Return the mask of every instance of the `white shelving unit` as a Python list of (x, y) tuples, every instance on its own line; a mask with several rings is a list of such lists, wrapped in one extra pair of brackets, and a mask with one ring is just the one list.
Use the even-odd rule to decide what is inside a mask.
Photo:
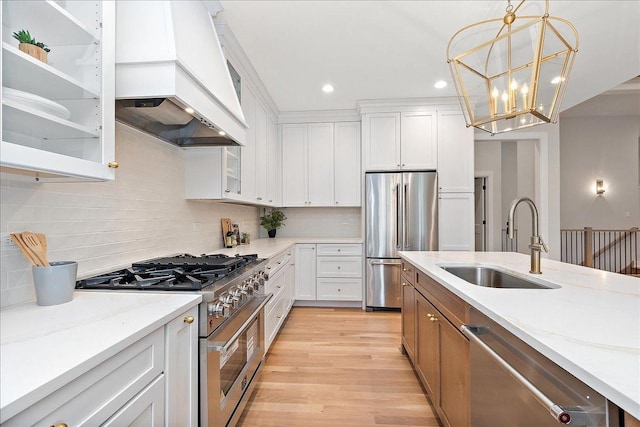
[[(2, 3), (2, 122), (0, 160), (0, 172), (39, 179), (110, 180), (115, 179), (114, 90), (115, 7), (113, 2), (97, 2), (11, 1)], [(37, 104), (28, 105), (5, 94), (5, 87), (47, 99), (61, 105), (70, 112), (69, 120), (39, 109)], [(22, 52), (12, 34), (23, 29), (29, 31), (36, 40), (44, 43), (51, 49), (47, 64)]]

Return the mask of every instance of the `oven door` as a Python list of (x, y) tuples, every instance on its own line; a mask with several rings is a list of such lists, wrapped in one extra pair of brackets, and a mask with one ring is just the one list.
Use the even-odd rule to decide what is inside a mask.
[(254, 387), (265, 354), (264, 337), (264, 307), (272, 295), (266, 297), (254, 298), (241, 310), (208, 337), (200, 339), (200, 425), (212, 427), (235, 425)]

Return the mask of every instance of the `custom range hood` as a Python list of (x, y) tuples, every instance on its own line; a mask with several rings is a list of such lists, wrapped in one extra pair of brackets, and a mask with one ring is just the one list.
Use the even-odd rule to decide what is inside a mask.
[(222, 9), (218, 2), (190, 1), (138, 1), (128, 0), (116, 2), (117, 24), (115, 61), (116, 83), (116, 119), (168, 142), (184, 147), (232, 145), (241, 146), (245, 144), (247, 125), (210, 15)]

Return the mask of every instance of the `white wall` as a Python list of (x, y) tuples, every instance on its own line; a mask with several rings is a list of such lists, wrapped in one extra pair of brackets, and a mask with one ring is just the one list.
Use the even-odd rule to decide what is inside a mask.
[[(562, 118), (560, 123), (561, 187), (562, 200), (561, 207), (561, 228), (582, 228), (586, 226), (607, 229), (626, 229), (640, 226), (639, 157), (640, 116), (621, 116), (617, 117), (602, 117)], [(606, 191), (602, 196), (595, 195), (595, 181), (598, 177), (604, 179)]]
[[(44, 233), (48, 236), (49, 260), (74, 260), (79, 262), (79, 277), (87, 276), (130, 265), (132, 262), (174, 253), (185, 252), (196, 254), (212, 252), (223, 247), (220, 218), (229, 217), (245, 231), (258, 236), (258, 208), (202, 201), (185, 201), (184, 196), (184, 151), (120, 124), (116, 124), (116, 158), (120, 165), (114, 182), (70, 183), (41, 183), (18, 181), (3, 176), (0, 182), (0, 195), (1, 205), (0, 228), (3, 237), (9, 233), (27, 230)], [(6, 247), (3, 243), (0, 254), (0, 307), (28, 301), (34, 298), (30, 266), (15, 246)]]
[[(287, 217), (285, 221), (285, 226), (277, 230), (277, 237), (360, 237), (361, 233), (361, 209), (344, 207), (340, 208), (326, 207), (318, 207), (314, 208), (282, 208), (283, 211)], [(260, 237), (268, 237), (266, 232), (261, 226)], [(260, 212), (261, 216), (264, 212), (261, 208)]]
[[(550, 249), (549, 254), (542, 255), (556, 260), (560, 260), (560, 179), (559, 126), (555, 124), (537, 126), (525, 131), (515, 131), (493, 136), (481, 131), (476, 131), (474, 138), (476, 143), (484, 141), (525, 141), (535, 145), (535, 156), (534, 162), (537, 176), (535, 184), (535, 198), (539, 213), (540, 227), (540, 233)], [(503, 205), (505, 198), (503, 194)]]
[(485, 176), (488, 178), (487, 187), (487, 251), (501, 251), (501, 230), (503, 226), (502, 219), (502, 178), (501, 155), (501, 143), (498, 141), (476, 141), (474, 149), (475, 177)]

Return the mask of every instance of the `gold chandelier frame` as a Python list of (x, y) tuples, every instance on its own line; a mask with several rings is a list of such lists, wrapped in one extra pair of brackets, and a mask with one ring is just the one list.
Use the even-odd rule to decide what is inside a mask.
[[(513, 24), (516, 19), (516, 13), (526, 1), (521, 0), (514, 9), (509, 0), (504, 18), (494, 18), (469, 25), (456, 32), (447, 45), (447, 58), (467, 125), (494, 134), (550, 122), (556, 123), (559, 112), (577, 51), (579, 42), (577, 30), (567, 19), (549, 16), (549, 0), (545, 0), (545, 10), (543, 16), (533, 15), (518, 16), (517, 19), (526, 23), (513, 29)], [(451, 52), (452, 46), (460, 35), (481, 26), (485, 26), (500, 22), (502, 23), (493, 39), (483, 42), (472, 48), (452, 57)], [(564, 61), (551, 100), (545, 99), (547, 107), (538, 104), (539, 99), (541, 67), (549, 61), (564, 56)], [(532, 59), (514, 68), (512, 62), (512, 39), (516, 34), (531, 30), (538, 25), (537, 41), (529, 34), (530, 39), (536, 43)], [(489, 68), (495, 46), (502, 42), (506, 42), (506, 69), (490, 74)], [(484, 82), (484, 94), (471, 96), (463, 75), (464, 70)], [(530, 78), (520, 87), (522, 98), (520, 103), (513, 85), (517, 85), (513, 75), (531, 69)], [(543, 55), (547, 31), (554, 35), (563, 48)], [(488, 51), (484, 62), (484, 68), (471, 66), (464, 60), (484, 50)], [(503, 96), (504, 107), (501, 113), (498, 109), (498, 92), (494, 82), (506, 79), (507, 85), (504, 89)], [(556, 28), (563, 24), (574, 34), (575, 46)], [(479, 96), (484, 96), (487, 102), (482, 105), (489, 111), (474, 112)], [(512, 120), (501, 129), (502, 120), (514, 119), (523, 116), (519, 121)]]

